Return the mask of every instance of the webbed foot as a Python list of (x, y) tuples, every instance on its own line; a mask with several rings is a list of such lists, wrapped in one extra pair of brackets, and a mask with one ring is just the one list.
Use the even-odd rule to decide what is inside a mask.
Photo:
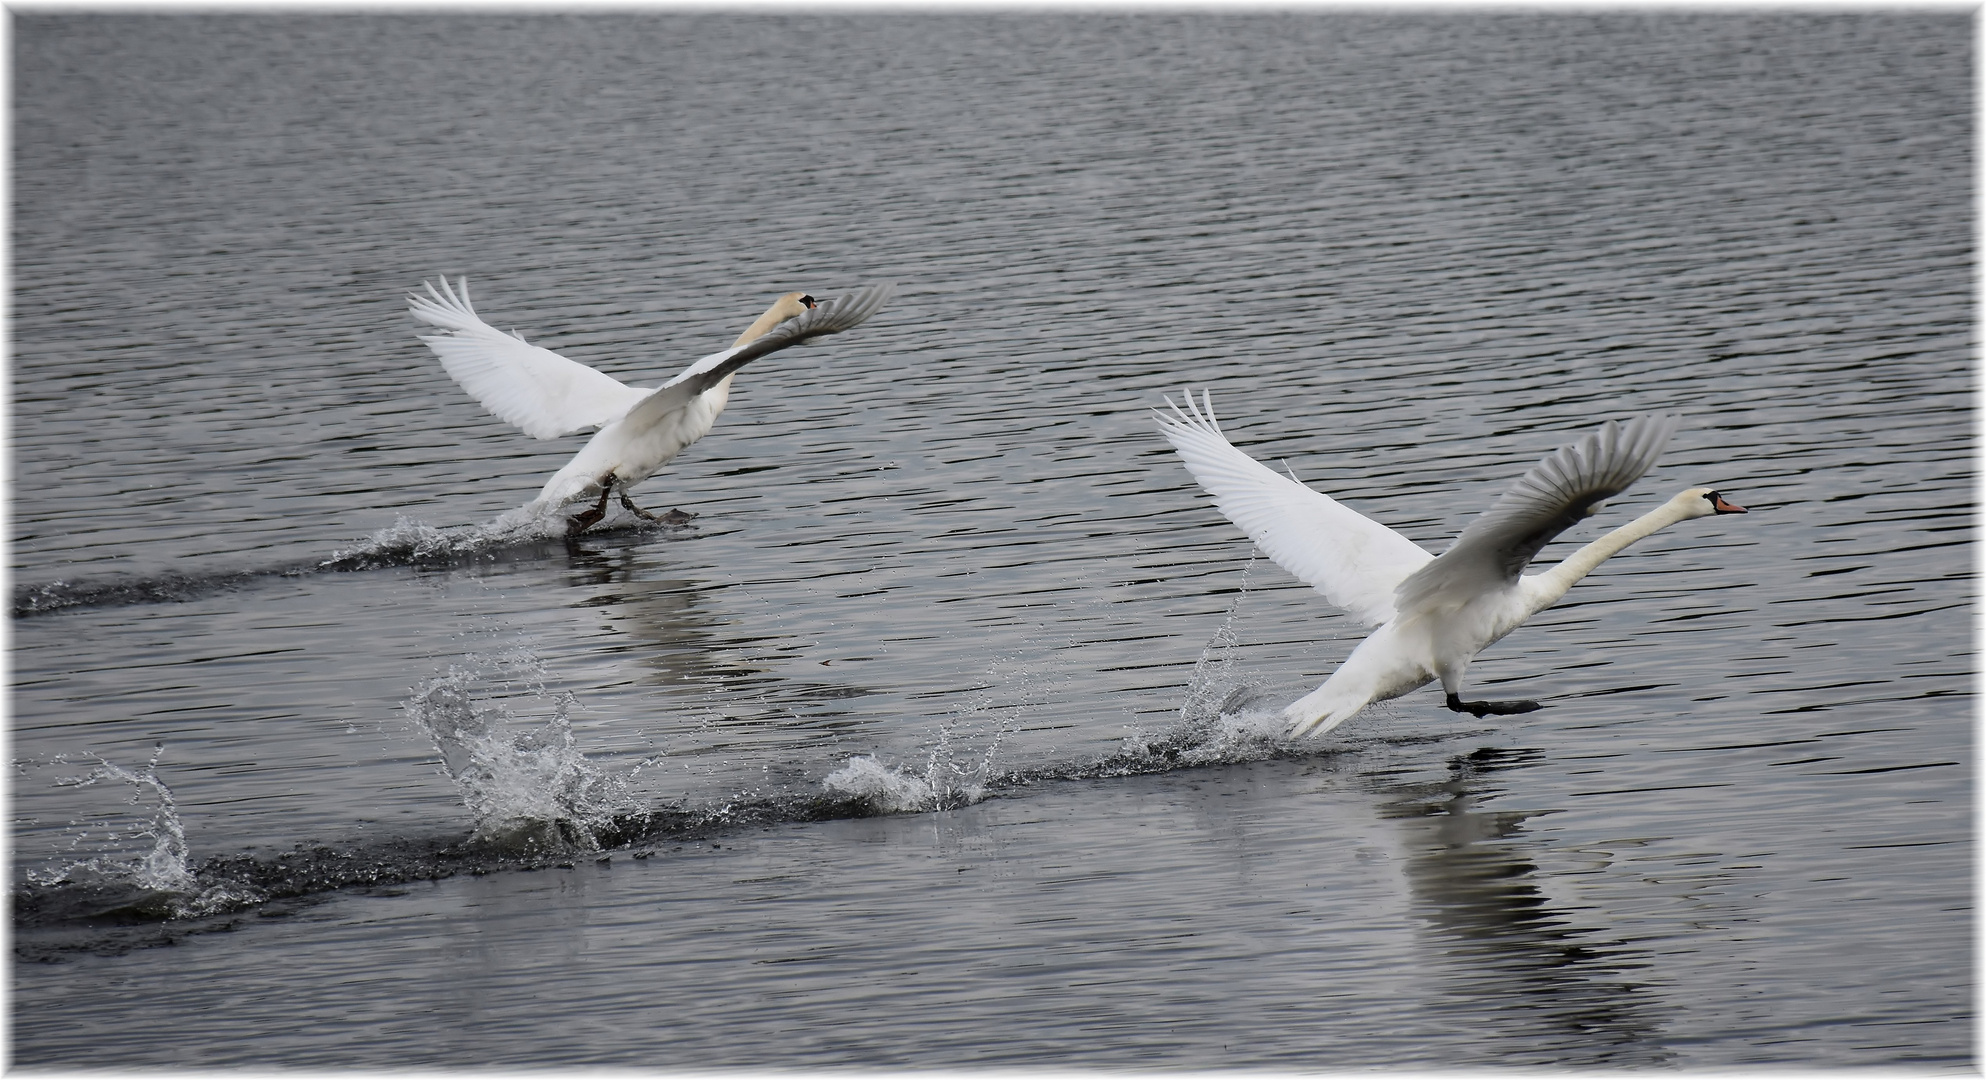
[(1544, 707), (1540, 702), (1529, 700), (1501, 701), (1462, 701), (1456, 693), (1447, 693), (1446, 704), (1451, 711), (1468, 712), (1477, 717), (1493, 714), (1500, 715), (1520, 714), (1538, 710)]
[(619, 500), (626, 509), (645, 520), (654, 521), (662, 521), (662, 517), (648, 512), (637, 506), (632, 501), (624, 488), (619, 494)]
[(673, 509), (659, 516), (634, 505), (624, 489), (618, 495), (623, 506), (631, 512), (646, 520), (672, 526), (685, 525), (697, 515), (678, 509)]
[[(601, 493), (598, 501), (594, 507), (569, 519), (567, 533), (568, 539), (576, 537), (598, 522), (605, 516), (607, 500), (613, 492), (614, 475), (610, 472), (600, 478)], [(623, 502), (627, 501), (624, 491), (621, 496)]]

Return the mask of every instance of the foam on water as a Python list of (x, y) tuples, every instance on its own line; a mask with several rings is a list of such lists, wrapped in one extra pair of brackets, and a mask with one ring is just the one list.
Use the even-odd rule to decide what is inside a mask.
[(921, 771), (892, 766), (872, 756), (859, 755), (823, 779), (823, 788), (831, 797), (858, 802), (882, 813), (920, 812), (971, 805), (984, 799), (999, 775), (994, 768), (1001, 745), (1020, 731), (1026, 716), (1039, 706), (1043, 688), (1037, 671), (1011, 655), (996, 658), (986, 671), (988, 685), (959, 707), (937, 728)]
[(338, 550), (317, 566), (322, 569), (352, 569), (460, 559), (506, 547), (562, 539), (566, 536), (567, 520), (563, 514), (536, 512), (527, 505), (509, 511), (479, 526), (444, 528), (399, 516), (392, 525), (377, 531), (354, 548)]

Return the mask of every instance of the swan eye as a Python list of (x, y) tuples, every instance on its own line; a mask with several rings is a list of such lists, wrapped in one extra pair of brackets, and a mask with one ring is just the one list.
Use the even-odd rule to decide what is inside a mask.
[(814, 309), (817, 305), (816, 299), (809, 295), (803, 295), (799, 298), (799, 302), (805, 307), (809, 309)]

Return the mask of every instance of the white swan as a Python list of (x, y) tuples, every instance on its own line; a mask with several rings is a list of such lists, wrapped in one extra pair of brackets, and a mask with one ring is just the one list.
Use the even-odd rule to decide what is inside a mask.
[(418, 320), (447, 332), (420, 337), (436, 353), (450, 376), (493, 414), (537, 439), (549, 439), (590, 427), (600, 429), (525, 509), (533, 513), (554, 511), (573, 500), (599, 493), (596, 505), (572, 518), (568, 532), (576, 535), (603, 518), (609, 496), (617, 493), (624, 507), (648, 520), (661, 520), (634, 505), (626, 492), (709, 432), (728, 401), (733, 373), (750, 361), (811, 338), (852, 329), (880, 309), (893, 290), (891, 285), (870, 286), (822, 303), (803, 293), (785, 293), (727, 349), (700, 359), (658, 389), (630, 387), (594, 369), (524, 341), (522, 334), (504, 334), (482, 321), (472, 307), (465, 277), (452, 287), (444, 275), (439, 287), (425, 281), (426, 295), (410, 294), (409, 311)]
[(1370, 703), (1397, 697), (1439, 678), (1450, 709), (1479, 715), (1529, 712), (1541, 706), (1535, 701), (1463, 701), (1459, 694), (1472, 657), (1553, 603), (1602, 562), (1635, 541), (1679, 521), (1715, 514), (1746, 512), (1708, 487), (1689, 488), (1661, 506), (1580, 549), (1547, 572), (1524, 576), (1521, 571), (1547, 542), (1599, 508), (1600, 501), (1626, 489), (1652, 466), (1679, 423), (1678, 417), (1641, 417), (1620, 426), (1610, 420), (1597, 431), (1547, 456), (1516, 482), (1438, 558), (1398, 533), (1259, 463), (1230, 444), (1217, 426), (1208, 393), (1197, 406), (1188, 390), (1184, 412), (1167, 397), (1173, 415), (1157, 414), (1162, 431), (1219, 509), (1253, 539), (1269, 557), (1374, 630), (1320, 687), (1283, 710), (1292, 737), (1327, 731), (1349, 719)]

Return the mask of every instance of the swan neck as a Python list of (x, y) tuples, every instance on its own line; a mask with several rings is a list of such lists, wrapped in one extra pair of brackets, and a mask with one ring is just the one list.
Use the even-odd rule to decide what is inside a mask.
[(1686, 515), (1672, 504), (1664, 505), (1608, 533), (1584, 546), (1551, 569), (1533, 578), (1533, 612), (1548, 606), (1560, 598), (1575, 584), (1606, 560), (1635, 542), (1683, 519)]
[(769, 332), (787, 319), (793, 317), (796, 312), (804, 310), (796, 303), (789, 302), (783, 298), (763, 314), (734, 341), (732, 348), (738, 348), (753, 341)]

